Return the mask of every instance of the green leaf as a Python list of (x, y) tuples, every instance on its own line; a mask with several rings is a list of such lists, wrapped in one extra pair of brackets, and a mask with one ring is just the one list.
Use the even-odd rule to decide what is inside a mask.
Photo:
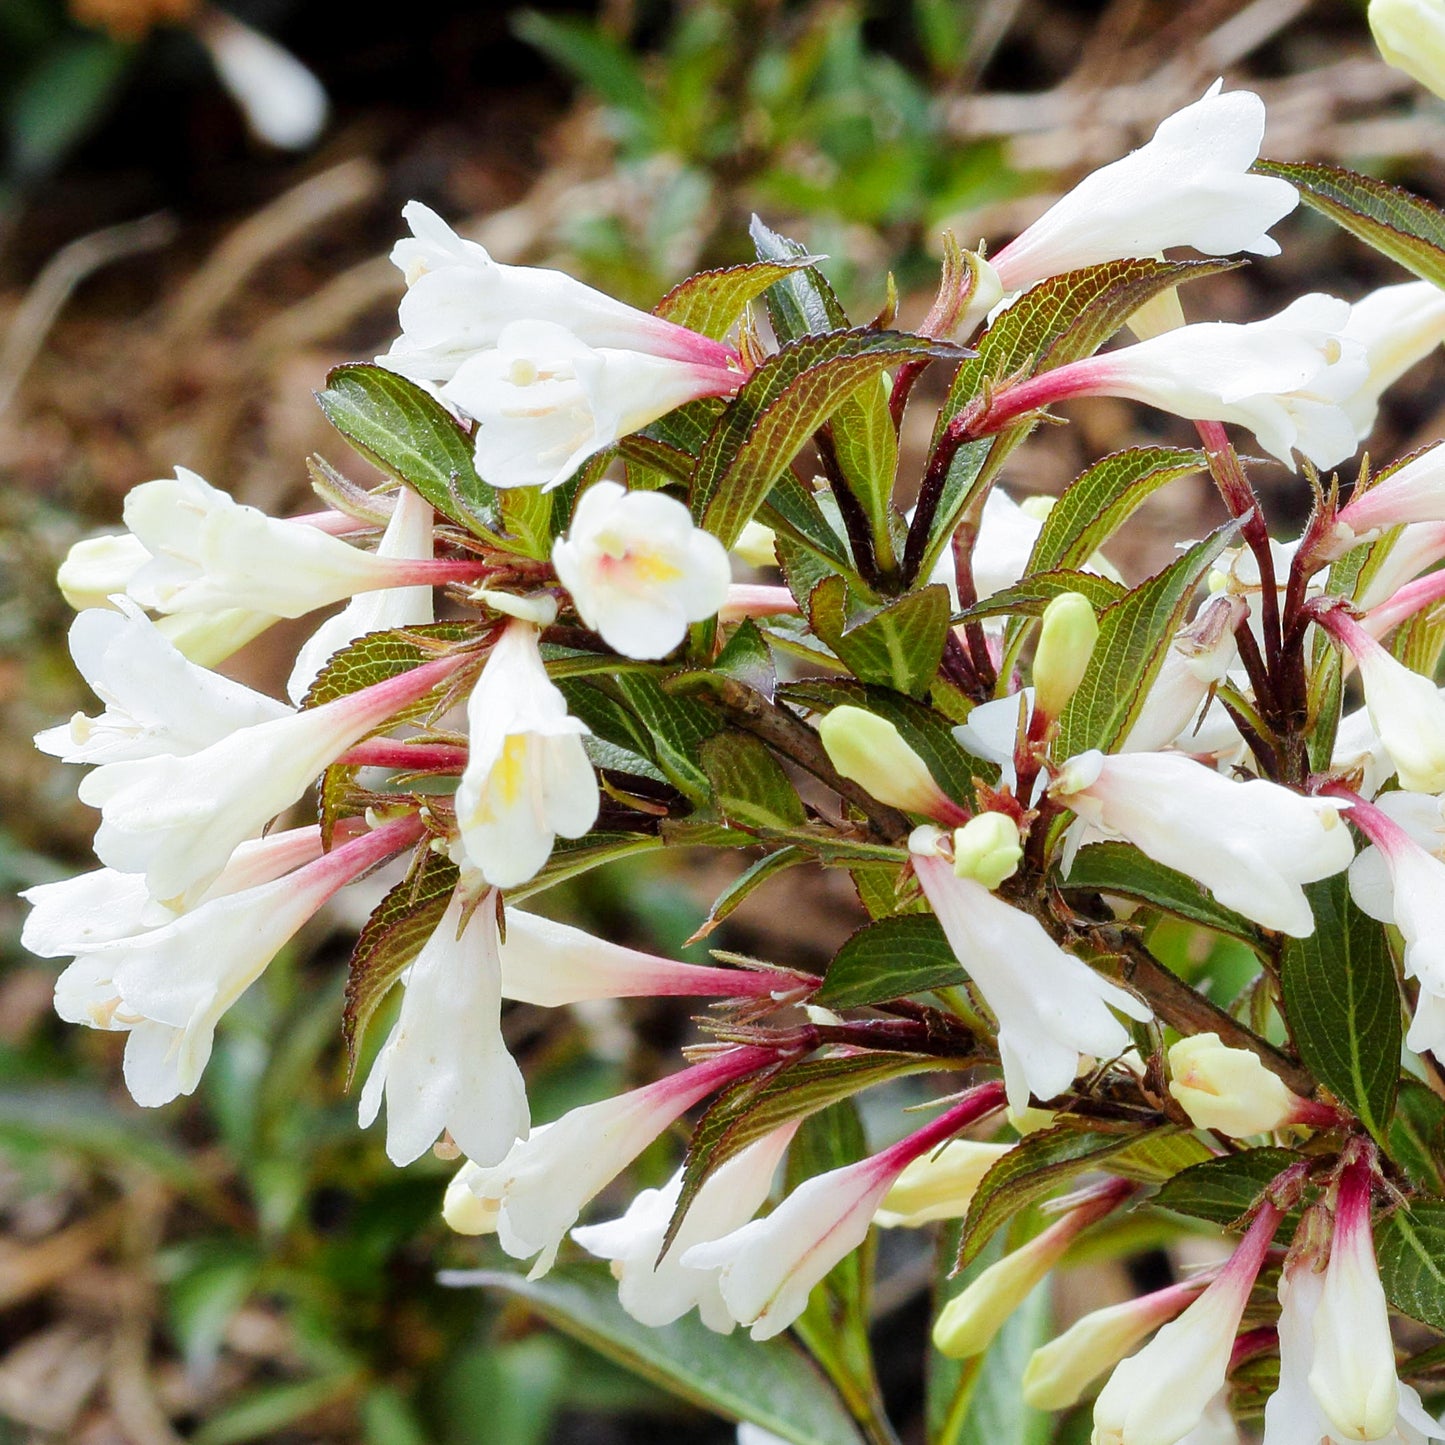
[(444, 1285), (496, 1289), (523, 1302), (557, 1328), (635, 1374), (704, 1409), (734, 1420), (749, 1420), (794, 1445), (861, 1445), (861, 1437), (837, 1396), (804, 1354), (784, 1338), (758, 1345), (741, 1332), (723, 1336), (709, 1331), (693, 1313), (660, 1329), (637, 1323), (617, 1303), (616, 1285), (605, 1265), (589, 1263), (558, 1268), (537, 1282), (505, 1271), (445, 1272), (439, 1277)]
[(352, 363), (333, 368), (317, 400), (328, 420), (358, 451), (390, 475), (412, 487), (442, 515), (498, 545), (507, 545), (497, 534), (501, 524), (496, 491), (481, 480), (475, 469), (472, 440), (445, 407), (417, 384), (392, 371), (374, 364)]
[(837, 568), (849, 573), (853, 570), (848, 544), (822, 510), (817, 496), (788, 472), (779, 476), (763, 507), (763, 520)]
[(355, 1395), (363, 1386), (364, 1378), (360, 1370), (345, 1370), (307, 1380), (259, 1386), (240, 1395), (208, 1418), (190, 1437), (195, 1445), (241, 1445), (249, 1441), (280, 1438), (293, 1433), (288, 1428), (337, 1402)]
[(1254, 165), (1255, 172), (1285, 179), (1297, 187), (1304, 202), (1418, 276), (1445, 287), (1445, 211), (1421, 197), (1377, 179), (1334, 166), (1307, 162), (1283, 163), (1261, 160)]
[(767, 854), (753, 863), (717, 896), (707, 917), (690, 942), (707, 936), (755, 891), (773, 876), (789, 868), (812, 860), (803, 850), (792, 846), (781, 848)]
[(1441, 1162), (1445, 1155), (1445, 1102), (1427, 1086), (1417, 1080), (1407, 1078), (1402, 1080), (1387, 1138), (1387, 1152), (1390, 1158), (1404, 1169), (1412, 1184), (1436, 1194), (1445, 1194), (1445, 1172)]
[(800, 255), (794, 258), (753, 262), (699, 273), (678, 284), (654, 308), (655, 314), (716, 340), (722, 340), (737, 321), (744, 307), (776, 283), (809, 265), (809, 259)]
[(960, 445), (950, 462), (928, 537), (914, 580), (929, 578), (952, 538), (966, 510), (981, 499), (984, 491), (996, 473), (996, 463), (1001, 461), (1007, 449), (1001, 437), (986, 437)]
[(533, 486), (505, 488), (498, 493), (502, 526), (512, 540), (513, 549), (522, 555), (535, 560), (544, 560), (550, 556), (553, 537), (554, 494)]
[(1306, 939), (1285, 939), (1281, 962), (1283, 1005), (1291, 1036), (1306, 1067), (1360, 1118), (1373, 1135), (1383, 1142), (1394, 1105), (1402, 1040), (1401, 1007), (1395, 972), (1383, 926), (1363, 913), (1350, 897), (1345, 874), (1306, 887), (1316, 922), (1315, 932)]
[(949, 945), (935, 916), (917, 914), (891, 917), (871, 923), (854, 933), (834, 956), (815, 1002), (834, 1008), (858, 1007), (966, 982), (967, 975)]
[(357, 938), (348, 968), (342, 1031), (348, 1054), (348, 1085), (354, 1077), (368, 1023), (401, 973), (411, 964), (441, 920), (460, 877), (457, 865), (428, 849), (420, 867), (390, 889), (368, 919)]
[(1109, 1164), (1110, 1172), (1144, 1183), (1161, 1184), (1184, 1170), (1214, 1157), (1211, 1150), (1194, 1132), (1181, 1127), (1177, 1129), (1157, 1129), (1140, 1136), (1137, 1141), (1112, 1157)]
[(592, 832), (577, 840), (558, 840), (545, 867), (530, 882), (507, 890), (507, 899), (512, 902), (519, 902), (599, 866), (663, 847), (664, 839), (654, 835)]
[[(303, 709), (311, 709), (350, 695), (362, 689), (403, 675), (441, 655), (434, 647), (423, 646), (424, 642), (445, 644), (462, 642), (478, 635), (476, 624), (445, 622), (369, 633), (334, 654), (316, 677), (301, 704)], [(426, 713), (429, 699), (422, 699), (410, 712)]]
[(961, 363), (938, 419), (934, 442), (950, 419), (988, 386), (1022, 378), (1088, 356), (1124, 325), (1141, 305), (1167, 289), (1197, 278), (1235, 268), (1240, 262), (1214, 260), (1173, 262), (1131, 258), (1079, 269), (1042, 281), (1002, 312), (978, 341), (978, 357)]
[(1375, 1246), (1386, 1296), (1394, 1307), (1415, 1319), (1439, 1329), (1445, 1329), (1445, 1203), (1415, 1201), (1391, 1214), (1375, 1231)]
[(801, 826), (806, 820), (806, 810), (786, 774), (767, 747), (752, 734), (728, 731), (707, 739), (701, 746), (700, 763), (711, 784), (713, 803), (729, 823), (742, 827), (781, 828)]
[(718, 732), (722, 725), (717, 715), (692, 698), (675, 696), (664, 690), (653, 676), (637, 673), (621, 673), (615, 679), (615, 687), (635, 714), (650, 745), (650, 753), (657, 765), (682, 792), (697, 803), (706, 802), (711, 790), (711, 783), (699, 760), (699, 752), (704, 741)]
[(701, 452), (694, 475), (690, 502), (695, 519), (730, 547), (767, 496), (776, 478), (850, 393), (899, 362), (957, 353), (954, 349), (920, 336), (862, 328), (792, 341), (755, 370), (720, 417)]
[(1110, 578), (1074, 569), (1057, 569), (1028, 576), (1018, 583), (993, 593), (986, 599), (960, 614), (956, 621), (979, 620), (1000, 616), (1041, 616), (1050, 601), (1066, 592), (1077, 592), (1084, 596), (1099, 613), (1128, 597), (1127, 589)]
[(887, 574), (896, 565), (891, 530), (895, 514), (890, 504), (898, 463), (898, 435), (889, 410), (889, 389), (883, 376), (864, 384), (839, 404), (828, 427), (843, 484), (859, 504), (867, 520), (875, 554), (881, 570)]
[(1258, 930), (1250, 921), (1218, 904), (1202, 886), (1187, 876), (1149, 859), (1128, 843), (1106, 842), (1083, 847), (1077, 854), (1070, 874), (1059, 883), (1065, 894), (1076, 890), (1111, 894), (1131, 898), (1238, 939), (1259, 950), (1262, 944)]
[(941, 585), (926, 586), (880, 608), (849, 620), (846, 613), (847, 587), (842, 577), (828, 577), (811, 591), (808, 611), (815, 631), (861, 682), (879, 684), (915, 698), (925, 698), (935, 680), (947, 638), (951, 608), (947, 589)]
[(1099, 622), (1099, 635), (1086, 676), (1061, 716), (1057, 755), (1066, 758), (1093, 748), (1107, 750), (1124, 738), (1137, 718), (1175, 632), (1182, 625), (1198, 587), (1214, 561), (1237, 532), (1235, 523), (1221, 527), (1180, 555), (1174, 562), (1104, 611)]
[(771, 701), (776, 693), (777, 679), (771, 649), (754, 621), (747, 619), (738, 626), (714, 660), (711, 670), (715, 673), (741, 682)]
[(1177, 1174), (1163, 1185), (1151, 1200), (1155, 1206), (1227, 1226), (1236, 1223), (1253, 1207), (1263, 1192), (1276, 1177), (1302, 1157), (1290, 1150), (1266, 1146), (1201, 1162)]
[[(784, 344), (808, 335), (817, 335), (849, 327), (849, 321), (830, 285), (814, 265), (805, 265), (802, 269), (793, 271), (770, 287), (766, 294), (770, 322), (780, 343)], [(810, 260), (807, 249), (799, 243), (772, 231), (754, 214), (750, 224), (750, 233), (759, 261), (785, 263)]]
[(1201, 450), (1175, 448), (1147, 447), (1128, 449), (1100, 459), (1069, 485), (1046, 517), (1026, 569), (1027, 574), (1082, 567), (1150, 495), (1164, 485), (1204, 468), (1207, 462)]
[(998, 1159), (983, 1178), (972, 1199), (960, 1235), (958, 1265), (963, 1268), (975, 1258), (1000, 1226), (1029, 1206), (1051, 1195), (1061, 1184), (1081, 1172), (1098, 1168), (1111, 1158), (1149, 1136), (1136, 1133), (1102, 1134), (1061, 1124), (1026, 1136), (1016, 1147)]

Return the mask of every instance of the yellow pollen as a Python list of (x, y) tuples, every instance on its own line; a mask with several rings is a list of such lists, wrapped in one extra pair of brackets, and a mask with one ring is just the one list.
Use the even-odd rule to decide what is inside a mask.
[(656, 552), (628, 553), (627, 564), (636, 579), (644, 585), (661, 585), (680, 579), (683, 575), (682, 569)]
[(501, 754), (492, 771), (492, 782), (502, 807), (511, 807), (522, 794), (526, 767), (527, 735), (515, 734), (507, 738)]
[(537, 382), (540, 374), (538, 366), (533, 360), (526, 358), (517, 358), (512, 361), (509, 368), (507, 378), (512, 384), (522, 387), (529, 386)]

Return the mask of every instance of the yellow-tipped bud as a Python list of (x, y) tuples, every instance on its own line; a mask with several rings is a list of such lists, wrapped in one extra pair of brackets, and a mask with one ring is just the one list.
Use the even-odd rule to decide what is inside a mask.
[(1302, 1101), (1250, 1051), (1224, 1045), (1217, 1034), (1210, 1032), (1184, 1038), (1170, 1048), (1168, 1055), (1171, 1078), (1168, 1090), (1197, 1127), (1217, 1130), (1233, 1137), (1245, 1137), (1278, 1129), (1293, 1120)]
[(966, 1213), (974, 1192), (989, 1169), (1013, 1145), (984, 1143), (968, 1140), (953, 1140), (935, 1153), (918, 1158), (908, 1165), (890, 1188), (873, 1220), (882, 1227), (917, 1227), (938, 1219), (960, 1218)]
[(1383, 58), (1391, 65), (1401, 70), (1437, 95), (1445, 97), (1445, 0), (1369, 0), (1368, 19), (1375, 42)]
[(947, 1357), (961, 1359), (983, 1353), (1010, 1316), (1065, 1253), (1077, 1231), (1067, 1217), (989, 1267), (943, 1308), (933, 1329), (933, 1345)]
[(858, 784), (879, 801), (906, 811), (933, 816), (946, 815), (951, 806), (920, 756), (907, 744), (892, 723), (859, 707), (845, 705), (833, 709), (821, 721), (818, 734), (834, 766), (846, 778)]
[(500, 1211), (500, 1205), (480, 1198), (469, 1186), (470, 1179), (481, 1172), (476, 1164), (468, 1161), (458, 1171), (447, 1186), (442, 1209), (443, 1221), (454, 1231), (460, 1234), (476, 1236), (495, 1232)]
[(1092, 606), (1081, 593), (1062, 593), (1050, 601), (1044, 612), (1033, 668), (1033, 678), (1036, 691), (1036, 708), (1049, 718), (1057, 718), (1085, 676), (1098, 634), (1098, 622)]
[(747, 565), (759, 568), (777, 566), (776, 535), (773, 529), (751, 519), (745, 526), (742, 533), (730, 550)]
[(954, 833), (954, 871), (957, 876), (975, 879), (991, 891), (1015, 872), (1022, 857), (1022, 849), (1018, 828), (1013, 819), (1002, 813), (986, 812), (977, 815)]

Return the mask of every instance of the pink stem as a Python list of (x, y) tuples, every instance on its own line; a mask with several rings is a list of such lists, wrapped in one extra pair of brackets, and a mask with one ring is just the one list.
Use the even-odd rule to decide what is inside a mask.
[(405, 707), (421, 699), (436, 686), (450, 677), (467, 661), (467, 655), (463, 654), (444, 657), (418, 666), (398, 675), (322, 705), (313, 711), (335, 710), (335, 715), (356, 714), (350, 720), (352, 727), (365, 730), (380, 724)]
[(994, 394), (983, 417), (969, 427), (973, 436), (996, 432), (1023, 415), (1076, 396), (1111, 394), (1111, 374), (1103, 358), (1085, 358), (1044, 372)]
[(466, 747), (442, 744), (410, 743), (387, 738), (377, 737), (358, 743), (336, 759), (338, 764), (348, 766), (370, 766), (395, 768), (410, 772), (443, 773), (461, 773), (470, 755)]
[(320, 901), (324, 901), (359, 876), (418, 841), (425, 833), (425, 825), (415, 812), (384, 824), (343, 844), (302, 869), (300, 874), (318, 886)]

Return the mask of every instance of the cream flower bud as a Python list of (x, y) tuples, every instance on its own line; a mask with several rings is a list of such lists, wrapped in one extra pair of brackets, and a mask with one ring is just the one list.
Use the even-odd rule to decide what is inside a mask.
[(890, 1187), (874, 1217), (874, 1222), (881, 1227), (918, 1227), (936, 1220), (962, 1217), (967, 1211), (974, 1193), (987, 1172), (1014, 1145), (953, 1139), (935, 1153), (919, 1157), (907, 1166)]
[(128, 532), (84, 539), (72, 545), (57, 572), (56, 581), (67, 603), (77, 611), (109, 606), (110, 596), (125, 592), (135, 574), (151, 560), (151, 555), (139, 539)]
[(471, 750), (455, 796), (461, 853), (494, 886), (507, 888), (530, 880), (544, 865), (558, 836), (579, 838), (594, 825), (601, 801), (597, 779), (581, 741), (588, 728), (568, 713), (565, 698), (547, 676), (540, 652), (536, 626), (516, 619), (507, 624), (467, 702)]
[(1033, 1352), (1021, 1378), (1022, 1399), (1034, 1409), (1051, 1411), (1069, 1409), (1079, 1401), (1094, 1381), (1132, 1351), (1149, 1333), (1184, 1309), (1204, 1287), (1203, 1280), (1174, 1286), (1084, 1315), (1062, 1334)]
[(1383, 59), (1438, 95), (1445, 96), (1445, 5), (1439, 0), (1370, 0), (1368, 18), (1372, 34)]
[(1064, 271), (1122, 258), (1152, 256), (1175, 246), (1190, 246), (1207, 254), (1222, 255), (1244, 251), (1273, 256), (1280, 249), (1266, 232), (1297, 205), (1299, 195), (1287, 182), (1250, 174), (1264, 133), (1265, 111), (1258, 96), (1245, 90), (1223, 94), (1217, 81), (1200, 100), (1164, 119), (1147, 145), (1089, 175), (992, 260), (1004, 290), (1017, 290)]
[(714, 615), (728, 598), (730, 570), (726, 551), (716, 537), (694, 525), (685, 505), (659, 492), (628, 492), (615, 482), (601, 481), (590, 487), (578, 501), (568, 531), (554, 543), (552, 558), (559, 579), (569, 592), (584, 622), (622, 655), (647, 660), (663, 657), (683, 641), (689, 624)]
[(1100, 1211), (1081, 1208), (1070, 1212), (1034, 1238), (985, 1269), (942, 1309), (931, 1332), (934, 1346), (947, 1357), (961, 1359), (983, 1353), (1012, 1314), (1061, 1259), (1079, 1232), (1097, 1217)]
[(1098, 635), (1098, 622), (1092, 605), (1081, 593), (1067, 592), (1051, 599), (1044, 611), (1033, 666), (1036, 706), (1048, 718), (1058, 718), (1084, 678)]
[(1340, 1180), (1329, 1260), (1313, 1325), (1314, 1357), (1308, 1386), (1325, 1414), (1345, 1440), (1376, 1441), (1393, 1429), (1401, 1406), (1388, 1309), (1375, 1257), (1370, 1224), (1370, 1174), (1368, 1165), (1358, 1162), (1346, 1167)]
[(1234, 1138), (1270, 1132), (1292, 1122), (1302, 1101), (1250, 1051), (1226, 1046), (1215, 1032), (1192, 1035), (1177, 1042), (1168, 1051), (1170, 1073), (1169, 1092), (1198, 1128), (1218, 1130)]
[(778, 563), (776, 548), (776, 533), (770, 528), (755, 520), (750, 520), (731, 549), (732, 553), (749, 566), (757, 568), (777, 567)]
[(975, 880), (991, 891), (1016, 872), (1023, 853), (1018, 827), (1013, 819), (1003, 814), (990, 811), (978, 814), (953, 834), (954, 870), (956, 876)]
[(184, 657), (200, 666), (215, 668), (280, 620), (276, 615), (242, 608), (230, 608), (214, 611), (188, 612), (159, 617), (156, 628)]
[[(483, 1174), (483, 1167), (468, 1159), (449, 1182), (445, 1191), (442, 1210), (443, 1220), (454, 1232), (469, 1236), (480, 1236), (495, 1233), (501, 1206), (498, 1201), (480, 1198), (471, 1184)], [(540, 1134), (547, 1126), (539, 1126), (531, 1131), (533, 1136)]]
[(958, 809), (937, 784), (923, 759), (902, 737), (894, 723), (856, 706), (846, 705), (833, 708), (820, 722), (817, 731), (831, 762), (842, 776), (858, 784), (880, 802), (908, 811), (942, 819), (958, 814)]

